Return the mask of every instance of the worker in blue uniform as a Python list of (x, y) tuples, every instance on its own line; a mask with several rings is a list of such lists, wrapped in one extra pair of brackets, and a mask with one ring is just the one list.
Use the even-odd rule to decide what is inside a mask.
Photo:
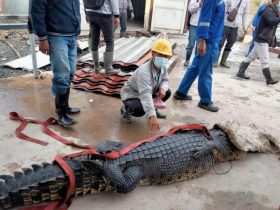
[(199, 21), (197, 28), (196, 37), (198, 45), (197, 48), (198, 49), (194, 59), (191, 65), (186, 72), (180, 84), (178, 89), (173, 96), (175, 100), (192, 100), (192, 97), (188, 93), (189, 89), (196, 78), (198, 77), (198, 90), (200, 98), (200, 102), (198, 104), (199, 107), (207, 110), (212, 112), (216, 112), (220, 109), (213, 104), (211, 96), (212, 96), (212, 74), (213, 70), (212, 67), (214, 63), (218, 50), (218, 45), (222, 37), (223, 33), (224, 23), (225, 7), (224, 0), (204, 0)]

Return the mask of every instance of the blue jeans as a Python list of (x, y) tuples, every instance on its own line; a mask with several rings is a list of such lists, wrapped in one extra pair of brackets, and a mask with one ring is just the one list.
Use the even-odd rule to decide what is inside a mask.
[(186, 52), (191, 55), (194, 47), (195, 46), (196, 36), (196, 26), (192, 26), (192, 24), (189, 28), (189, 33), (188, 42), (189, 40), (186, 50)]
[(206, 53), (203, 57), (197, 52), (191, 65), (186, 72), (181, 82), (177, 91), (182, 94), (187, 95), (188, 92), (195, 79), (198, 77), (198, 90), (200, 98), (200, 103), (204, 104), (208, 104), (212, 102), (211, 98), (212, 92), (212, 75), (213, 71), (212, 67), (215, 61), (216, 55), (217, 57), (218, 47), (218, 43), (214, 42), (207, 42), (206, 47)]
[(120, 32), (122, 33), (126, 32), (127, 28), (127, 9), (120, 9), (120, 28), (121, 28)]
[(50, 59), (51, 67), (53, 72), (52, 87), (52, 91), (54, 95), (62, 94), (66, 94), (68, 89), (70, 88), (71, 83), (73, 79), (76, 68), (77, 54), (77, 42), (76, 37), (72, 36), (54, 36), (48, 35), (48, 38), (50, 46)]

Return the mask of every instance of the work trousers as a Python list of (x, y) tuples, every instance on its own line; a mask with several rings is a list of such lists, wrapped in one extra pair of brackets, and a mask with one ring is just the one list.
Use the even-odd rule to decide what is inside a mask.
[[(128, 99), (124, 101), (123, 102), (125, 106), (126, 111), (132, 116), (137, 117), (141, 117), (145, 115), (145, 111), (144, 110), (141, 102), (139, 98), (131, 98), (133, 99)], [(170, 98), (171, 94), (171, 93), (170, 89), (167, 89), (165, 97), (161, 100), (164, 102), (166, 101)], [(153, 98), (157, 97), (155, 96), (157, 95), (153, 95)]]
[(189, 28), (189, 31), (188, 44), (186, 48), (186, 52), (190, 55), (192, 54), (193, 49), (195, 45), (196, 37), (196, 26), (192, 26), (192, 24)]
[(200, 103), (207, 104), (211, 103), (212, 102), (211, 98), (212, 92), (212, 79), (213, 67), (218, 50), (218, 43), (216, 42), (207, 42), (206, 47), (206, 54), (202, 56), (197, 52), (193, 60), (191, 65), (186, 72), (181, 82), (177, 91), (182, 94), (187, 95), (188, 92), (195, 79), (198, 77), (198, 90), (200, 98)]
[(250, 44), (250, 48), (249, 46), (247, 57), (248, 56), (254, 47), (255, 38), (256, 36), (256, 32), (253, 32), (252, 36), (252, 40)]
[(48, 39), (50, 48), (50, 58), (51, 68), (53, 72), (52, 87), (52, 91), (54, 95), (62, 94), (66, 94), (68, 89), (69, 89), (75, 73), (76, 68), (77, 52), (77, 42), (76, 37), (72, 36), (56, 36), (48, 35)]
[(269, 47), (268, 43), (262, 43), (254, 42), (254, 47), (250, 53), (246, 58), (244, 61), (244, 62), (248, 63), (253, 61), (259, 57), (261, 63), (261, 67), (262, 69), (269, 68)]
[(222, 49), (225, 43), (225, 41), (227, 41), (226, 45), (224, 49), (226, 51), (231, 51), (231, 49), (236, 41), (238, 33), (238, 28), (234, 28), (226, 26), (224, 27), (224, 31), (222, 39), (220, 42), (219, 47), (220, 51)]
[(120, 28), (121, 28), (120, 32), (122, 33), (126, 32), (127, 28), (127, 9), (120, 9)]
[(114, 50), (114, 36), (113, 21), (113, 17), (111, 16), (107, 16), (95, 14), (88, 13), (89, 20), (90, 20), (91, 40), (91, 50), (94, 51), (98, 51), (98, 49), (100, 41), (100, 36), (101, 30), (106, 44), (106, 52), (113, 52)]

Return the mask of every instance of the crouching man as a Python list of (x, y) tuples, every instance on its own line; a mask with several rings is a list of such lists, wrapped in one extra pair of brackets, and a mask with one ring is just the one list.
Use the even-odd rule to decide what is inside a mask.
[(153, 99), (157, 96), (161, 98), (163, 102), (167, 100), (170, 96), (171, 92), (168, 87), (168, 73), (167, 71), (169, 60), (172, 56), (172, 46), (169, 40), (162, 39), (158, 39), (155, 43), (152, 49), (152, 59), (148, 62), (138, 68), (124, 86), (121, 90), (121, 97), (124, 105), (121, 109), (122, 119), (127, 123), (131, 123), (131, 116), (140, 117), (146, 114), (147, 117), (150, 124), (150, 132), (158, 132), (160, 129), (158, 118), (166, 118), (166, 115), (162, 114), (155, 108)]

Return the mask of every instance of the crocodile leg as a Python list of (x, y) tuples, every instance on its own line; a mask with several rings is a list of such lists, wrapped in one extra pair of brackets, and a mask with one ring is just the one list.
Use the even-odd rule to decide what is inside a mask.
[(126, 193), (130, 192), (136, 188), (143, 176), (144, 175), (140, 166), (133, 166), (126, 168), (128, 169), (123, 170), (122, 171), (118, 164), (113, 163), (109, 163), (101, 160), (95, 161), (97, 160), (91, 160), (87, 161), (83, 161), (83, 164), (89, 166), (91, 165), (96, 171), (96, 167), (103, 171), (104, 174), (108, 180), (114, 184), (118, 193)]
[(105, 166), (104, 171), (108, 179), (109, 180), (115, 185), (118, 193), (126, 193), (130, 192), (135, 189), (140, 182), (141, 178), (142, 178), (143, 174), (141, 170), (141, 167), (137, 166), (132, 166), (128, 168), (123, 171), (122, 172), (118, 166), (119, 165), (108, 164), (110, 165)]

